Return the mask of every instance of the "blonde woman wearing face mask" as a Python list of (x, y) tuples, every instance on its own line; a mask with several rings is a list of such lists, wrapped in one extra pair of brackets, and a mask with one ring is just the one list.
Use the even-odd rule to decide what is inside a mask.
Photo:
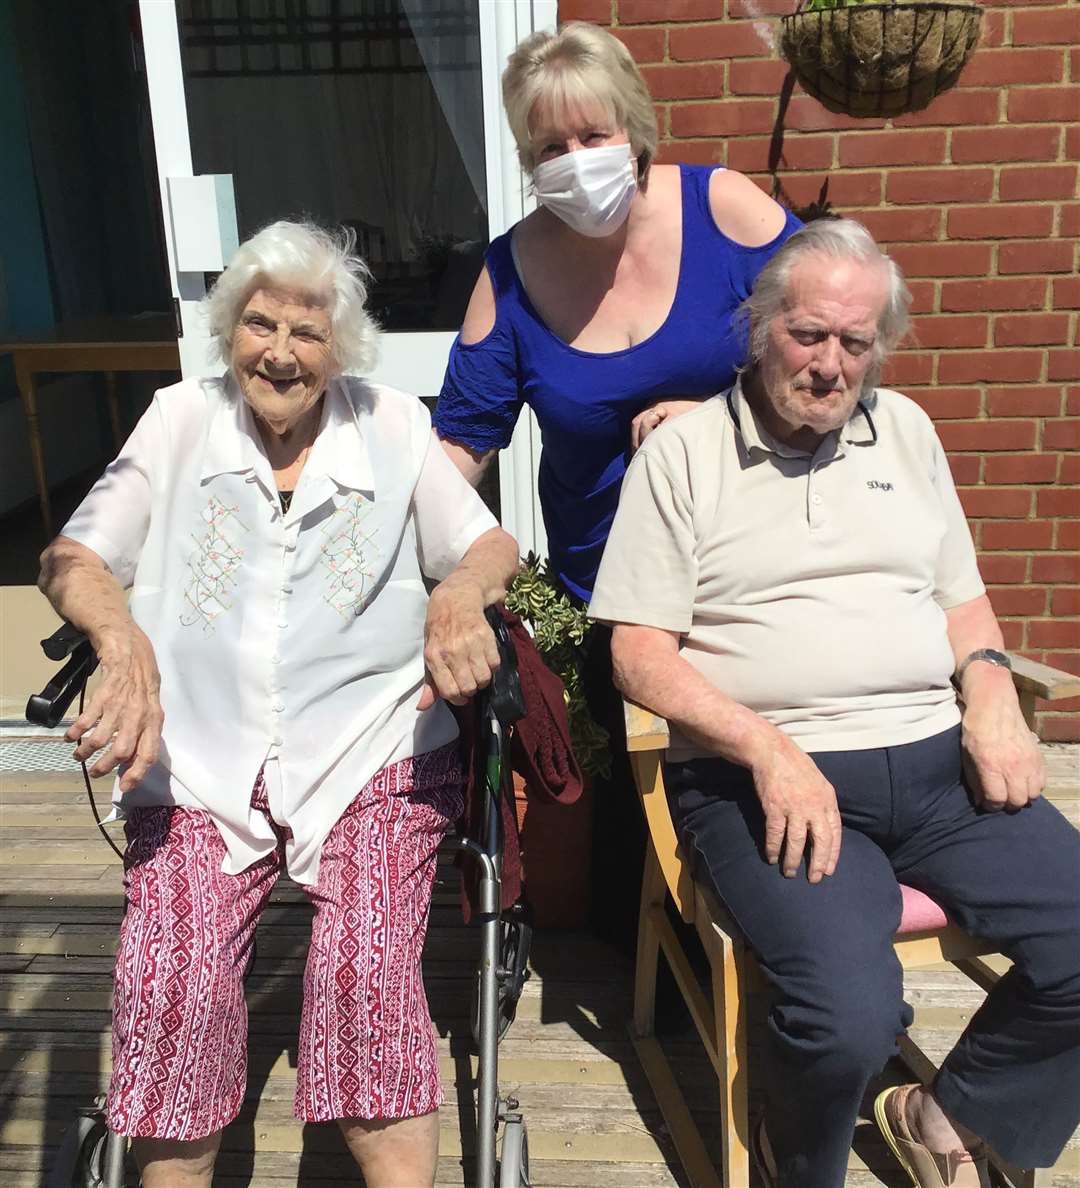
[[(746, 177), (722, 168), (653, 164), (658, 135), (651, 98), (640, 72), (622, 42), (598, 27), (574, 21), (555, 34), (534, 33), (516, 49), (503, 76), (503, 98), (523, 168), (531, 176), (539, 207), (491, 245), (451, 356), (433, 424), (450, 456), (473, 483), (510, 439), (522, 403), (534, 409), (544, 434), (538, 486), (553, 568), (572, 595), (587, 603), (615, 510), (628, 456), (648, 431), (731, 384), (745, 348), (731, 321), (761, 267), (799, 224)], [(595, 688), (610, 688), (606, 633), (597, 628)], [(622, 718), (615, 705), (594, 706), (594, 714), (615, 728)], [(632, 934), (631, 910), (620, 932)]]
[(434, 423), (450, 456), (474, 483), (510, 437), (523, 402), (533, 407), (544, 433), (540, 491), (553, 566), (574, 595), (587, 601), (615, 508), (627, 454), (655, 424), (731, 384), (744, 349), (730, 322), (758, 271), (798, 223), (745, 176), (722, 168), (652, 164), (658, 137), (651, 98), (640, 72), (622, 42), (598, 27), (574, 21), (556, 34), (532, 34), (512, 54), (502, 80), (504, 102), (523, 167), (532, 179), (538, 209), (491, 244), (450, 360)]

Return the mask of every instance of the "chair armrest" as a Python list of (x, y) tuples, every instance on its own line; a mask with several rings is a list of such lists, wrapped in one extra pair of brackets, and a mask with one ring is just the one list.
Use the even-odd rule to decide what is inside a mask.
[(655, 750), (666, 750), (670, 740), (669, 728), (665, 719), (625, 699), (623, 705), (628, 752), (637, 752)]
[[(1080, 676), (1029, 659), (1019, 654), (1010, 652), (1013, 680), (1017, 690), (1030, 696), (1050, 701), (1080, 696)], [(628, 751), (666, 750), (670, 738), (668, 725), (665, 719), (634, 703), (624, 699), (623, 705)]]
[(646, 860), (646, 878), (643, 887), (642, 912), (646, 911), (646, 900), (659, 890), (660, 900), (651, 900), (653, 907), (662, 907), (665, 885), (684, 921), (692, 923), (695, 903), (694, 886), (690, 870), (680, 849), (664, 786), (663, 753), (669, 745), (669, 728), (665, 719), (625, 699), (623, 703), (628, 753), (635, 784), (646, 820), (650, 843), (663, 884), (650, 885), (650, 859)]
[(1012, 666), (1013, 681), (1018, 691), (1041, 699), (1053, 701), (1080, 695), (1080, 676), (1034, 661), (1015, 653), (1008, 653)]

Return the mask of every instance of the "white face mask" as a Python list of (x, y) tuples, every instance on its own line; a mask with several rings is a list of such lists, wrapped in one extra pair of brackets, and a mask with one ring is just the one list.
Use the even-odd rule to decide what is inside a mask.
[(533, 175), (534, 188), (538, 202), (582, 235), (598, 238), (612, 234), (624, 223), (637, 188), (629, 144), (578, 149), (537, 165)]

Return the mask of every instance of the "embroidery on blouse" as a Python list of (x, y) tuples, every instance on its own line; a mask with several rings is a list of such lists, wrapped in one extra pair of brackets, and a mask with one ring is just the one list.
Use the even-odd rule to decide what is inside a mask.
[(207, 526), (201, 538), (195, 537), (196, 550), (188, 557), (189, 583), (184, 596), (187, 607), (179, 616), (183, 627), (202, 622), (204, 632), (212, 632), (215, 619), (230, 609), (232, 590), (237, 581), (235, 574), (245, 553), (235, 539), (238, 531), (246, 535), (250, 528), (237, 516), (238, 508), (223, 504), (216, 496), (212, 496), (201, 516)]
[(361, 493), (352, 491), (322, 530), (325, 539), (321, 549), (321, 564), (326, 574), (327, 586), (324, 596), (326, 602), (342, 617), (348, 619), (361, 613), (368, 588), (375, 575), (373, 561), (380, 553), (374, 542), (374, 534), (366, 531), (362, 523), (371, 513), (373, 506)]

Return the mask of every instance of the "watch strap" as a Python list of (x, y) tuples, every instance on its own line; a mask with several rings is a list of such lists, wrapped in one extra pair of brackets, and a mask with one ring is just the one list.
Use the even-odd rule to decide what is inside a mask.
[(980, 648), (971, 652), (960, 664), (957, 668), (953, 679), (955, 684), (959, 685), (968, 666), (975, 661), (984, 661), (1011, 671), (1013, 666), (1008, 655), (996, 649), (988, 648)]

